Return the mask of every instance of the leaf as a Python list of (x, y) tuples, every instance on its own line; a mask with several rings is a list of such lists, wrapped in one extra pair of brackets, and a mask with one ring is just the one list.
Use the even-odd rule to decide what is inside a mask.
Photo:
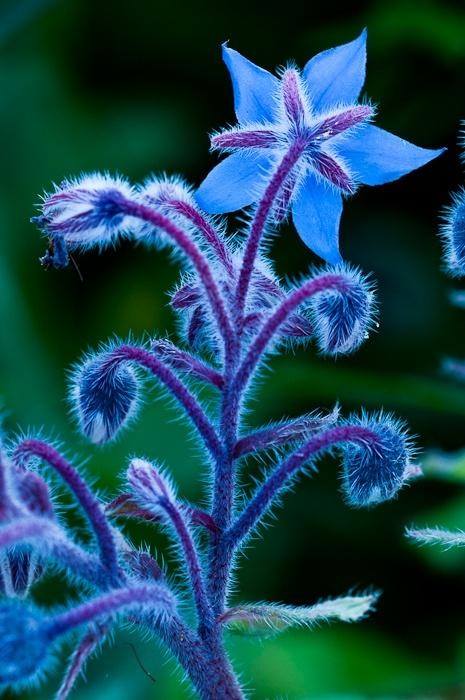
[(440, 450), (432, 450), (426, 453), (422, 461), (422, 469), (425, 476), (450, 481), (457, 483), (465, 483), (465, 448), (460, 450), (448, 453)]
[(421, 544), (438, 544), (442, 545), (447, 549), (459, 546), (465, 546), (465, 532), (461, 531), (462, 530), (454, 531), (446, 530), (439, 527), (433, 528), (425, 528), (419, 529), (413, 528), (409, 528), (405, 531), (407, 536)]
[(359, 596), (347, 596), (327, 600), (312, 606), (306, 606), (296, 607), (279, 604), (248, 604), (227, 610), (219, 619), (227, 628), (236, 633), (252, 636), (265, 636), (282, 631), (290, 627), (303, 626), (309, 627), (333, 620), (352, 622), (362, 619), (372, 610), (379, 596), (376, 592)]

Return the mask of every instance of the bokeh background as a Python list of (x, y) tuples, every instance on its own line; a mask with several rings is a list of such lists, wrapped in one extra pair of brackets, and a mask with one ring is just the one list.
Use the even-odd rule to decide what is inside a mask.
[[(451, 306), (447, 295), (458, 286), (441, 272), (438, 226), (441, 209), (463, 180), (457, 143), (461, 118), (465, 117), (465, 11), (463, 2), (378, 0), (335, 6), (328, 2), (286, 3), (237, 0), (233, 3), (69, 0), (1, 0), (0, 7), (0, 391), (7, 430), (39, 428), (66, 441), (103, 493), (113, 494), (119, 487), (118, 475), (131, 452), (161, 458), (170, 467), (185, 498), (202, 499), (202, 465), (189, 440), (189, 430), (153, 391), (138, 422), (117, 444), (98, 451), (77, 436), (66, 406), (66, 369), (87, 349), (114, 334), (175, 331), (165, 292), (177, 279), (178, 271), (165, 255), (124, 246), (103, 256), (93, 254), (78, 258), (83, 282), (73, 269), (45, 272), (37, 263), (45, 244), (29, 221), (40, 192), (66, 175), (96, 169), (118, 171), (138, 182), (151, 172), (181, 173), (197, 184), (216, 160), (208, 152), (207, 133), (233, 119), (230, 83), (220, 58), (219, 44), (225, 40), (261, 65), (271, 68), (292, 58), (302, 66), (314, 52), (352, 39), (366, 25), (369, 29), (367, 92), (380, 107), (378, 124), (423, 146), (448, 146), (446, 156), (393, 185), (362, 190), (346, 207), (341, 231), (345, 257), (373, 274), (380, 294), (380, 329), (355, 356), (334, 361), (317, 357), (309, 349), (274, 361), (256, 398), (254, 419), (257, 423), (340, 401), (344, 410), (384, 407), (405, 417), (423, 449), (454, 452), (465, 445), (465, 389), (440, 375), (441, 357), (465, 355), (465, 312)], [(231, 655), (257, 698), (465, 698), (465, 551), (444, 552), (412, 546), (403, 535), (405, 524), (416, 523), (465, 527), (465, 484), (458, 469), (448, 478), (424, 478), (402, 493), (398, 500), (368, 512), (348, 510), (340, 498), (337, 465), (328, 460), (314, 479), (303, 479), (295, 493), (288, 495), (278, 520), (248, 552), (239, 575), (237, 600), (278, 600), (298, 605), (372, 585), (384, 591), (376, 616), (359, 625), (323, 627), (312, 632), (296, 631), (260, 643), (236, 637), (230, 640)], [(88, 684), (79, 683), (75, 699), (131, 700), (188, 698), (190, 693), (162, 649), (124, 630), (88, 668)], [(279, 272), (290, 277), (303, 273), (314, 260), (290, 227), (282, 231), (272, 250)], [(37, 598), (45, 603), (74, 594), (55, 577), (37, 588)], [(148, 530), (139, 534), (171, 564), (164, 537)], [(53, 673), (47, 686), (23, 697), (51, 698), (60, 678)], [(130, 643), (157, 682), (153, 683), (140, 669)], [(63, 647), (62, 664), (71, 648)], [(437, 459), (425, 458), (433, 470)]]

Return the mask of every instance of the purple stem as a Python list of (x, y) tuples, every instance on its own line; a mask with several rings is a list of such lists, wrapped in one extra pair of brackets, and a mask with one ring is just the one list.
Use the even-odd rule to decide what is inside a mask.
[(284, 488), (295, 473), (304, 466), (311, 458), (315, 458), (323, 453), (339, 444), (348, 442), (366, 445), (367, 443), (378, 444), (379, 438), (374, 432), (363, 426), (357, 425), (344, 425), (332, 428), (313, 437), (306, 443), (298, 448), (277, 467), (260, 487), (230, 529), (227, 538), (232, 551), (245, 536), (246, 536), (265, 514), (279, 492)]
[(94, 532), (99, 546), (101, 561), (105, 568), (114, 575), (115, 579), (119, 579), (120, 573), (118, 562), (118, 557), (111, 527), (98, 501), (94, 496), (85, 482), (72, 465), (52, 446), (42, 441), (35, 439), (26, 439), (17, 445), (14, 452), (14, 459), (20, 463), (25, 458), (32, 456), (38, 457), (50, 465), (61, 477), (71, 489), (87, 516)]
[(8, 465), (6, 459), (6, 457), (0, 445), (0, 509), (5, 508), (7, 503), (9, 503), (10, 499), (8, 495), (7, 474)]
[(98, 558), (86, 552), (80, 547), (66, 537), (65, 533), (57, 525), (45, 518), (30, 516), (13, 521), (0, 529), (0, 549), (4, 549), (27, 543), (37, 549), (38, 553), (50, 557), (61, 567), (71, 570), (74, 575), (82, 578), (94, 585), (101, 587), (108, 585), (108, 574), (101, 564)]
[(133, 608), (144, 607), (151, 612), (169, 616), (174, 610), (174, 601), (172, 596), (165, 586), (154, 583), (153, 584), (116, 589), (84, 603), (51, 619), (48, 624), (48, 635), (53, 639), (67, 633), (76, 627), (93, 622), (103, 617), (108, 616)]
[(236, 294), (237, 298), (237, 309), (238, 319), (242, 317), (253, 271), (261, 239), (267, 220), (271, 213), (277, 196), (304, 151), (307, 141), (303, 139), (296, 139), (282, 160), (266, 188), (262, 198), (255, 213), (247, 242), (239, 277)]
[(199, 305), (194, 308), (188, 325), (187, 336), (188, 342), (190, 346), (194, 348), (198, 346), (198, 339), (201, 332), (206, 323), (205, 312), (204, 308), (200, 305)]
[(179, 227), (172, 222), (169, 218), (147, 206), (127, 199), (123, 208), (127, 214), (148, 222), (162, 231), (175, 242), (190, 260), (197, 272), (204, 287), (225, 346), (225, 355), (230, 356), (234, 351), (236, 341), (229, 317), (226, 310), (222, 296), (214, 279), (208, 262), (193, 240)]
[(236, 444), (234, 455), (236, 459), (247, 455), (253, 453), (283, 445), (300, 440), (312, 433), (320, 430), (335, 422), (334, 418), (330, 415), (325, 417), (310, 414), (294, 419), (289, 420), (261, 429), (257, 430), (239, 440)]
[(185, 520), (177, 505), (167, 498), (165, 498), (160, 501), (160, 506), (164, 509), (172, 524), (178, 536), (184, 555), (192, 586), (192, 590), (198, 616), (199, 632), (200, 636), (204, 637), (204, 628), (211, 628), (214, 620), (211, 607), (207, 597), (203, 577), (203, 573), (191, 533)]
[(151, 347), (152, 351), (174, 368), (193, 375), (208, 382), (220, 390), (224, 386), (224, 381), (222, 375), (209, 365), (189, 353), (179, 348), (172, 341), (164, 340), (157, 340), (152, 342)]
[(66, 700), (71, 692), (79, 675), (83, 672), (84, 666), (89, 657), (95, 650), (102, 641), (108, 630), (102, 625), (97, 625), (85, 634), (74, 651), (65, 676), (56, 697), (56, 700)]
[(206, 218), (200, 213), (196, 207), (184, 201), (175, 199), (169, 200), (169, 204), (180, 214), (196, 226), (203, 235), (208, 244), (212, 247), (218, 259), (231, 276), (233, 273), (233, 265), (230, 253), (225, 243), (216, 230)]
[(217, 457), (222, 453), (222, 446), (214, 428), (196, 399), (187, 388), (165, 364), (153, 354), (141, 347), (125, 344), (111, 351), (110, 355), (117, 361), (133, 361), (151, 371), (153, 375), (159, 379), (173, 395), (182, 406), (199, 432), (212, 456)]
[[(159, 522), (161, 518), (149, 510), (138, 505), (132, 495), (128, 493), (122, 493), (105, 506), (105, 511), (113, 517), (120, 517), (120, 516), (137, 519), (149, 522)], [(183, 511), (188, 517), (191, 523), (194, 525), (203, 527), (211, 533), (215, 534), (219, 531), (212, 517), (206, 512), (183, 503), (181, 505)]]
[(348, 285), (347, 280), (340, 275), (330, 273), (321, 275), (307, 282), (287, 296), (268, 318), (249, 349), (236, 376), (237, 389), (239, 393), (244, 388), (263, 354), (277, 332), (299, 305), (316, 294), (331, 290), (345, 291)]

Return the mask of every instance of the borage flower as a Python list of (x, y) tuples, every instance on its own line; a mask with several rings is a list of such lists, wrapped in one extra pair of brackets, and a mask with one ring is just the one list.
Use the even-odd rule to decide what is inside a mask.
[(234, 211), (255, 203), (263, 194), (271, 175), (279, 165), (286, 165), (288, 174), (274, 205), (273, 218), (279, 222), (291, 209), (294, 223), (300, 236), (309, 248), (328, 262), (336, 263), (341, 260), (338, 242), (338, 232), (344, 196), (353, 194), (359, 184), (378, 185), (392, 181), (422, 166), (442, 153), (443, 149), (431, 150), (418, 147), (369, 123), (375, 114), (371, 104), (356, 104), (365, 79), (366, 49), (366, 30), (359, 37), (350, 43), (319, 53), (308, 62), (301, 73), (293, 68), (286, 68), (280, 78), (255, 65), (236, 51), (224, 44), (223, 57), (232, 78), (238, 127), (218, 133), (212, 137), (212, 148), (231, 154), (210, 172), (197, 191), (197, 201), (205, 211), (216, 214)]

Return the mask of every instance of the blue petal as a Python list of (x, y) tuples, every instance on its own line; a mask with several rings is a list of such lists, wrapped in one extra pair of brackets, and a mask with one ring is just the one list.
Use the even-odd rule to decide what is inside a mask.
[(238, 120), (240, 124), (255, 122), (273, 121), (276, 110), (276, 96), (279, 86), (279, 81), (275, 76), (251, 62), (235, 50), (229, 48), (227, 44), (223, 44), (223, 59), (230, 73), (233, 86), (235, 109)]
[(355, 102), (359, 95), (365, 80), (366, 54), (366, 41), (367, 33), (365, 28), (358, 38), (351, 42), (322, 52), (309, 60), (304, 69), (303, 74), (308, 84), (312, 104), (316, 112), (324, 112), (342, 103), (347, 104)]
[(427, 149), (416, 146), (384, 130), (372, 125), (366, 125), (351, 137), (341, 141), (339, 151), (347, 163), (356, 179), (365, 184), (372, 185), (378, 185), (393, 181), (414, 170), (424, 165), (441, 154), (446, 149)]
[(336, 264), (342, 260), (339, 250), (338, 240), (339, 236), (339, 225), (342, 212), (342, 195), (335, 189), (330, 187), (310, 174), (305, 180), (293, 205), (292, 212), (294, 224), (302, 240), (312, 251), (331, 264)]
[(235, 211), (251, 204), (257, 200), (266, 185), (263, 175), (264, 171), (270, 168), (271, 159), (270, 155), (258, 150), (246, 152), (237, 152), (227, 157), (210, 172), (198, 189), (195, 195), (196, 201), (203, 210), (211, 214), (217, 214)]

